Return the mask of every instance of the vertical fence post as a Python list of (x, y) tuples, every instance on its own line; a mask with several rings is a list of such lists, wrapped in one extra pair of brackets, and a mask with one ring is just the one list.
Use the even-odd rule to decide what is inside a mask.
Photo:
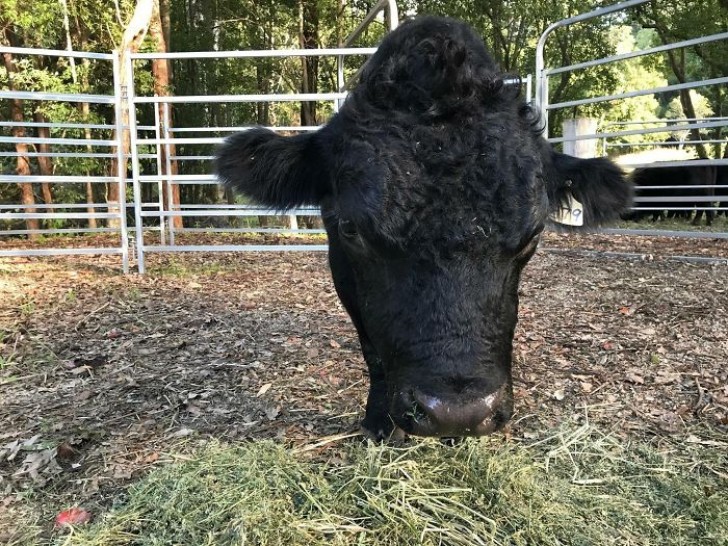
[(577, 139), (583, 135), (596, 134), (598, 121), (593, 118), (580, 117), (566, 120), (562, 123), (562, 131), (564, 139), (563, 146), (563, 153), (582, 158), (593, 158), (597, 156), (597, 139)]
[(125, 91), (121, 86), (121, 78), (120, 53), (115, 51), (112, 61), (114, 96), (115, 122), (117, 170), (116, 175), (118, 179), (119, 191), (119, 214), (122, 261), (122, 267), (124, 274), (129, 274), (129, 245), (127, 219), (126, 184), (126, 163), (123, 148), (124, 137), (123, 114), (124, 103), (126, 99)]

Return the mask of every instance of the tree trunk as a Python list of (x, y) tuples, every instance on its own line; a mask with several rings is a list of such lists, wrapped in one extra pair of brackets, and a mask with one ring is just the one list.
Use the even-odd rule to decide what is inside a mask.
[[(31, 176), (31, 171), (28, 156), (28, 145), (23, 143), (16, 143), (16, 152), (19, 154), (16, 161), (16, 174), (20, 176)], [(18, 185), (21, 191), (21, 203), (25, 206), (22, 212), (33, 214), (38, 212), (35, 206), (35, 198), (32, 183), (26, 182), (20, 182)], [(23, 104), (22, 100), (16, 99), (11, 100), (11, 121), (24, 123)], [(36, 230), (40, 229), (40, 221), (36, 218), (31, 219), (26, 219), (26, 228), (29, 230)], [(22, 138), (26, 136), (25, 127), (20, 126), (13, 127), (12, 134), (14, 138)], [(39, 234), (29, 234), (29, 239), (36, 239)], [(5, 58), (9, 57), (8, 53)]]
[[(12, 128), (12, 136), (19, 139), (25, 137), (23, 105), (23, 101), (19, 99), (10, 100), (11, 121), (21, 124)], [(14, 145), (18, 156), (16, 162), (16, 174), (20, 176), (29, 176), (31, 172), (28, 156), (28, 145), (19, 142)], [(28, 182), (18, 182), (21, 193), (21, 202), (25, 207), (22, 212), (32, 214), (37, 212), (32, 184)], [(16, 71), (15, 61), (10, 53), (3, 53), (4, 64), (8, 78), (8, 88), (14, 91), (13, 75)], [(28, 230), (37, 230), (41, 227), (38, 219), (26, 219), (25, 223)], [(10, 30), (6, 27), (3, 34), (4, 41), (11, 43)], [(28, 234), (29, 239), (36, 239), (38, 234)]]
[[(162, 31), (166, 48), (165, 51), (171, 51), (171, 13), (170, 0), (159, 0), (159, 12)], [(174, 80), (173, 63), (168, 61), (167, 67), (170, 85)]]
[[(684, 49), (680, 51), (680, 59), (676, 59), (675, 51), (667, 51), (673, 72), (680, 83), (686, 82)], [(686, 89), (679, 90), (680, 101), (685, 115), (689, 118), (696, 120), (697, 116), (690, 94), (690, 90)], [(709, 157), (703, 144), (696, 144), (696, 149), (700, 158), (705, 159)], [(703, 140), (697, 127), (690, 130), (691, 140), (698, 141)], [(663, 38), (663, 43), (666, 43)]]
[[(92, 213), (96, 212), (96, 208), (92, 206), (95, 202), (93, 187), (93, 183), (87, 180), (85, 184), (85, 191), (87, 207), (87, 212)], [(82, 114), (82, 119), (84, 123), (88, 123), (90, 119), (90, 107), (89, 103), (82, 103), (78, 106)], [(88, 218), (88, 227), (95, 230), (98, 226), (96, 218)], [(84, 135), (85, 139), (90, 140), (92, 137), (91, 131), (87, 126), (84, 130)], [(89, 153), (93, 152), (93, 147), (87, 144), (86, 149)], [(91, 176), (91, 172), (88, 168), (86, 171), (86, 176)], [(87, 82), (83, 90), (88, 91)]]
[[(120, 70), (119, 81), (122, 91), (128, 91), (133, 82), (129, 82), (126, 68), (129, 54), (138, 51), (149, 27), (154, 7), (158, 0), (137, 0), (135, 10), (123, 34), (119, 49)], [(126, 173), (127, 159), (131, 151), (131, 146), (129, 126), (129, 110), (123, 105), (121, 109), (121, 125), (126, 128), (122, 130), (120, 141), (122, 157), (121, 171), (125, 177)], [(110, 183), (107, 187), (107, 203), (109, 212), (119, 212), (119, 183)], [(115, 156), (111, 162), (111, 169), (110, 176), (117, 176), (120, 168), (117, 158)], [(110, 218), (108, 222), (109, 227), (118, 227), (118, 221)], [(115, 131), (114, 138), (118, 138)], [(141, 225), (136, 228), (141, 229)]]
[[(51, 157), (42, 155), (38, 156), (39, 171), (41, 175), (48, 178), (49, 182), (42, 182), (41, 186), (44, 203), (49, 205), (53, 203), (52, 191), (51, 190), (50, 181), (53, 174), (53, 163)], [(48, 127), (42, 127), (38, 126), (37, 131), (38, 138), (50, 139), (50, 131)], [(49, 144), (42, 143), (37, 146), (38, 153), (43, 154), (47, 154), (51, 152), (51, 148)], [(45, 123), (46, 119), (41, 112), (36, 111), (34, 114), (34, 121), (37, 123)]]
[[(318, 9), (316, 0), (300, 0), (299, 7), (299, 44), (302, 49), (316, 49), (318, 45)], [(316, 93), (318, 77), (318, 58), (314, 56), (302, 57), (302, 82), (301, 89), (302, 93)], [(301, 126), (313, 126), (317, 125), (316, 101), (306, 101), (301, 103)]]
[[(319, 12), (316, 0), (299, 0), (299, 41), (301, 49), (318, 49)], [(308, 57), (302, 57), (302, 93), (316, 93), (318, 89), (318, 59), (315, 55)], [(318, 126), (317, 113), (317, 103), (313, 101), (301, 102), (301, 126)], [(320, 218), (313, 216), (302, 216), (302, 223), (307, 227), (312, 229), (321, 225)]]
[[(150, 36), (155, 43), (157, 52), (169, 52), (169, 46), (164, 27), (164, 21), (169, 19), (168, 13), (163, 17), (160, 10), (162, 6), (169, 8), (168, 2), (155, 1), (149, 29)], [(154, 88), (156, 95), (161, 97), (170, 95), (172, 81), (171, 62), (167, 59), (152, 59), (152, 69), (154, 80)], [(160, 146), (161, 156), (162, 174), (169, 177), (179, 174), (177, 162), (170, 159), (176, 156), (176, 148), (174, 144)], [(169, 184), (165, 182), (162, 186), (163, 190), (163, 205), (168, 208), (171, 200), (171, 208), (179, 210), (181, 201), (179, 184), (174, 183)], [(161, 135), (172, 125), (172, 104), (166, 104), (167, 113), (165, 117), (165, 104), (157, 104), (161, 126)], [(175, 228), (183, 228), (183, 218), (179, 216), (169, 217), (169, 220)]]
[[(71, 38), (69, 14), (67, 0), (59, 0), (63, 13), (63, 20), (66, 42), (66, 49), (69, 51), (73, 51), (73, 47)], [(77, 71), (74, 57), (68, 57), (74, 84), (77, 80)]]
[[(85, 183), (85, 194), (87, 206), (87, 213), (93, 214), (97, 211), (93, 205), (96, 200), (94, 196), (94, 184), (88, 180)], [(81, 88), (83, 93), (88, 93), (90, 87), (89, 83), (90, 63), (89, 59), (82, 59), (83, 70), (81, 72)], [(88, 37), (88, 32), (77, 19), (77, 25), (75, 29), (77, 33), (77, 39), (82, 51), (87, 51)], [(78, 106), (81, 116), (82, 123), (90, 123), (90, 107), (89, 103), (80, 103)], [(98, 226), (96, 218), (92, 217), (88, 219), (88, 227), (95, 230)], [(88, 140), (92, 139), (91, 129), (87, 127), (84, 130), (84, 138)], [(90, 145), (86, 145), (86, 149), (87, 153), (92, 153), (94, 148)], [(92, 176), (91, 170), (86, 168), (86, 176)], [(69, 37), (69, 44), (71, 42)]]
[[(268, 67), (267, 60), (263, 59), (257, 59), (256, 64), (257, 93), (266, 95), (269, 91), (270, 75), (268, 71)], [(270, 126), (270, 111), (268, 102), (258, 102), (256, 105), (256, 121), (259, 126)], [(264, 228), (269, 226), (269, 217), (264, 215), (260, 215), (257, 217), (260, 228)], [(267, 43), (262, 49), (270, 49)]]
[[(679, 53), (680, 57), (678, 60), (675, 49), (666, 51), (673, 72), (679, 83), (686, 83), (685, 56), (685, 50), (681, 49)], [(652, 3), (652, 17), (654, 21), (654, 27), (664, 45), (670, 43), (667, 28), (658, 15), (656, 3)], [(696, 113), (692, 101), (690, 94), (690, 90), (680, 90), (679, 95), (683, 111), (687, 118), (697, 119)], [(704, 144), (697, 144), (696, 147), (699, 157), (704, 159), (708, 157)], [(694, 128), (689, 131), (691, 140), (699, 141), (702, 140), (699, 130)]]

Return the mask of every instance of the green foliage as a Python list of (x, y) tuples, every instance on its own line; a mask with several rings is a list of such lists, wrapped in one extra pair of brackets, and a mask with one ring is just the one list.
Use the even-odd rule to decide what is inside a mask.
[[(642, 39), (645, 47), (672, 43), (702, 36), (708, 36), (725, 32), (728, 28), (728, 3), (722, 0), (663, 0), (652, 2), (630, 11), (629, 16), (632, 23), (648, 28)], [(697, 81), (728, 76), (728, 40), (724, 39), (655, 56), (655, 68), (661, 72), (670, 84), (686, 81)], [(728, 85), (713, 85), (690, 91), (690, 95), (697, 117), (713, 116), (728, 117)], [(659, 97), (662, 116), (673, 118), (687, 117), (677, 92), (663, 94)], [(701, 132), (702, 138), (722, 139), (728, 137), (728, 127), (719, 127)], [(715, 157), (720, 157), (720, 146), (715, 146)]]

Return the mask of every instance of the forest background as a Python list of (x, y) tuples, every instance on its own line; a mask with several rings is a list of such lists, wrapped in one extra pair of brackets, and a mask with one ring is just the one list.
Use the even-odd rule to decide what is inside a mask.
[[(35, 0), (31, 3), (15, 0), (0, 0), (0, 46), (61, 49), (108, 53), (114, 51), (206, 51), (339, 47), (375, 3), (358, 0)], [(728, 0), (655, 0), (642, 6), (556, 31), (546, 47), (546, 66), (561, 66), (610, 55), (728, 31)], [(204, 95), (332, 92), (336, 90), (336, 58), (293, 57), (284, 59), (183, 59), (136, 62), (135, 92), (144, 95)], [(400, 14), (442, 14), (465, 20), (479, 32), (504, 70), (523, 77), (534, 72), (536, 41), (550, 23), (612, 3), (583, 0), (403, 0), (398, 3)], [(726, 76), (728, 72), (728, 39), (712, 43), (556, 75), (550, 79), (550, 103)], [(728, 116), (728, 86), (715, 85), (694, 90), (666, 93), (560, 110), (551, 118), (550, 125), (557, 133), (563, 119), (585, 115), (597, 118), (601, 127), (608, 122)], [(94, 95), (114, 92), (110, 64), (51, 56), (26, 56), (5, 52), (0, 67), (0, 89)], [(171, 127), (312, 126), (324, 123), (333, 113), (332, 102), (201, 103), (176, 104), (169, 114)], [(13, 127), (0, 127), (0, 136), (27, 137), (112, 138), (112, 129), (48, 128), (43, 124), (114, 124), (114, 110), (110, 105), (0, 98), (0, 120), (12, 120)], [(48, 144), (0, 143), (0, 173), (26, 175), (86, 174), (90, 176), (112, 176), (119, 169), (113, 158), (46, 157)], [(118, 184), (69, 183), (65, 184), (0, 183), (0, 202), (27, 205), (61, 203), (118, 203)], [(233, 196), (223, 195), (214, 184), (171, 185), (173, 204), (232, 202)], [(210, 161), (172, 161), (172, 174), (197, 174), (210, 171)], [(101, 222), (92, 217), (81, 221), (25, 219), (28, 230), (44, 226), (67, 227), (79, 222), (95, 228)], [(386, 21), (382, 17), (371, 25), (355, 45), (375, 45), (385, 33)], [(178, 145), (167, 152), (176, 156), (213, 154), (213, 145)], [(140, 126), (158, 124), (153, 106), (136, 110)], [(721, 143), (695, 147), (696, 156), (722, 157)], [(727, 128), (695, 132), (690, 138), (725, 139)], [(365, 58), (350, 57), (346, 69), (347, 78), (352, 77)], [(156, 185), (144, 185), (144, 201), (156, 199)], [(663, 141), (669, 134), (655, 133), (647, 138)], [(223, 136), (203, 132), (184, 136)], [(197, 218), (184, 218), (185, 225), (193, 225)], [(4, 229), (15, 227), (4, 221)]]

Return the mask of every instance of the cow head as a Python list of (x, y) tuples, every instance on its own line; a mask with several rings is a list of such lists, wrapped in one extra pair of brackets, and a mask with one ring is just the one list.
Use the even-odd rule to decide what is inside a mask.
[(218, 152), (217, 173), (224, 184), (267, 206), (282, 210), (303, 204), (320, 204), (329, 240), (331, 265), (336, 288), (359, 333), (373, 382), (364, 426), (378, 436), (387, 435), (395, 425), (409, 433), (440, 436), (485, 434), (503, 425), (512, 413), (511, 357), (521, 271), (535, 251), (548, 217), (579, 202), (582, 214), (572, 224), (592, 226), (616, 217), (630, 202), (631, 191), (619, 168), (606, 159), (577, 159), (556, 152), (539, 134), (532, 111), (518, 95), (517, 86), (508, 85), (478, 36), (464, 24), (448, 19), (426, 17), (405, 23), (385, 38), (341, 109), (326, 126), (316, 132), (286, 138), (261, 128), (231, 136)]

